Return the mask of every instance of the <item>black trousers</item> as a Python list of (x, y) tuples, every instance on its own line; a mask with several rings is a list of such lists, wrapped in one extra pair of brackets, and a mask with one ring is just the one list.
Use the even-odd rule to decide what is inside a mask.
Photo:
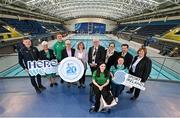
[(84, 70), (84, 74), (83, 75), (79, 81), (80, 84), (84, 84), (85, 82), (85, 78), (86, 70)]
[[(41, 75), (38, 74), (37, 76), (30, 76), (29, 74), (30, 80), (31, 78), (31, 83), (35, 89), (37, 89), (42, 86), (41, 81)], [(36, 83), (36, 79), (37, 77), (37, 81)], [(38, 83), (38, 84), (37, 85), (37, 83)]]
[(122, 92), (123, 91), (125, 86), (123, 85), (119, 85), (112, 82), (111, 83), (111, 91), (114, 97), (118, 97)]
[[(138, 98), (140, 93), (140, 89), (133, 87), (132, 88), (131, 87), (129, 91), (133, 93), (134, 91), (134, 97), (137, 98)], [(129, 73), (131, 74), (135, 76), (136, 76), (135, 73)]]
[(95, 109), (93, 109), (97, 112), (98, 111), (100, 106), (100, 101), (101, 95), (103, 92), (107, 92), (110, 90), (108, 88), (110, 87), (106, 86), (105, 86), (101, 92), (98, 87), (93, 84), (93, 88), (95, 95)]
[(133, 87), (131, 89), (130, 87), (130, 92), (132, 92), (133, 93), (134, 91), (134, 97), (137, 98), (138, 98), (140, 93), (140, 89)]

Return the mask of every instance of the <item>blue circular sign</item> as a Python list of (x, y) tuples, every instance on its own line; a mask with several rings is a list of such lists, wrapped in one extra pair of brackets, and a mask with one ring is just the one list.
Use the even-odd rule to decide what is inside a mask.
[(119, 70), (120, 71), (115, 72), (114, 77), (112, 80), (115, 84), (122, 84), (125, 80), (125, 78), (127, 74), (123, 71)]

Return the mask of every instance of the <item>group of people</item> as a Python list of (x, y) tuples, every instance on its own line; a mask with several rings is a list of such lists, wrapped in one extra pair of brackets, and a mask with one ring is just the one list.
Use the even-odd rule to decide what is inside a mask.
[[(84, 73), (82, 77), (78, 83), (78, 88), (85, 88), (85, 75), (87, 68), (87, 64), (89, 64), (92, 74), (92, 80), (91, 87), (94, 93), (95, 97), (95, 102), (94, 107), (89, 110), (93, 112), (98, 112), (100, 105), (100, 99), (102, 95), (105, 101), (110, 104), (114, 97), (117, 103), (118, 101), (118, 97), (124, 89), (124, 85), (119, 85), (113, 82), (114, 75), (119, 69), (125, 72), (133, 75), (137, 77), (141, 78), (141, 82), (145, 82), (148, 78), (151, 71), (152, 62), (146, 55), (148, 50), (144, 47), (141, 47), (137, 52), (137, 56), (133, 57), (128, 51), (129, 47), (126, 43), (121, 45), (122, 50), (120, 53), (115, 50), (115, 43), (113, 42), (110, 43), (107, 49), (100, 45), (100, 41), (97, 37), (93, 39), (93, 46), (89, 48), (88, 53), (85, 49), (85, 46), (83, 42), (78, 42), (76, 50), (71, 47), (71, 41), (69, 40), (64, 41), (61, 34), (57, 34), (57, 42), (53, 45), (53, 49), (48, 49), (48, 42), (44, 41), (42, 43), (43, 50), (39, 52), (37, 48), (32, 46), (31, 42), (28, 38), (24, 38), (23, 41), (24, 47), (20, 49), (19, 54), (19, 64), (28, 72), (27, 61), (39, 60), (48, 60), (57, 59), (60, 64), (65, 57), (76, 57), (81, 60), (84, 65)], [(40, 92), (46, 88), (41, 84), (41, 75), (33, 76), (29, 75), (31, 82), (35, 89), (37, 93), (42, 93)], [(55, 73), (45, 75), (50, 81), (50, 87), (57, 86), (58, 84), (55, 78)], [(134, 93), (130, 100), (136, 100), (140, 93), (140, 89), (136, 88), (131, 88), (127, 93)], [(112, 94), (113, 98), (110, 99), (106, 96), (109, 95)], [(72, 83), (67, 83), (68, 87), (70, 87)], [(61, 78), (61, 83), (65, 83), (64, 82)], [(36, 84), (35, 78), (37, 78), (37, 82)]]

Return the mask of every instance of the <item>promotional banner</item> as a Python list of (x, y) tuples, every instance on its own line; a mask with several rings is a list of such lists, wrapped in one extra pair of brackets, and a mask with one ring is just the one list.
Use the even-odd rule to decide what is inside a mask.
[(68, 57), (66, 58), (61, 61), (59, 66), (58, 67), (58, 72), (60, 76), (64, 81), (69, 82), (75, 82), (77, 81), (83, 76), (84, 72), (84, 66), (83, 64), (80, 60), (75, 57)]
[(138, 88), (142, 90), (145, 90), (144, 83), (141, 82), (141, 78), (139, 78), (130, 74), (128, 74), (121, 70), (117, 71), (114, 75), (114, 79), (113, 77), (112, 81), (117, 84), (122, 84), (128, 87), (132, 88), (133, 87)]
[(46, 60), (40, 60), (36, 61), (29, 61), (27, 62), (29, 73), (31, 76), (36, 76), (38, 74), (43, 75), (48, 74), (55, 73), (57, 72), (58, 62), (57, 60), (50, 60), (52, 61)]

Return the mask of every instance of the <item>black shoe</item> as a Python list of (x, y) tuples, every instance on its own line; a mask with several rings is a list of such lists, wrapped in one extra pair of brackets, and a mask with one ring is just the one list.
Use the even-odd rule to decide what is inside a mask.
[(134, 96), (129, 99), (131, 100), (136, 100), (137, 98), (138, 97), (134, 97)]
[(69, 84), (68, 82), (67, 87), (70, 88), (71, 86), (70, 82)]
[(81, 87), (84, 88), (86, 87), (85, 84), (82, 84)]
[(39, 89), (44, 90), (47, 88), (42, 85), (41, 86), (40, 84)]
[(78, 85), (78, 88), (81, 88), (81, 85)]
[(52, 84), (51, 82), (50, 87), (53, 87), (53, 83)]
[(37, 94), (40, 94), (41, 92), (42, 91), (38, 88), (35, 89)]
[(102, 109), (101, 112), (107, 112), (109, 110), (107, 109)]
[(96, 112), (94, 108), (90, 108), (89, 111), (90, 112)]
[(126, 93), (132, 94), (134, 92), (130, 91), (126, 91)]
[(65, 81), (61, 79), (61, 83), (63, 84), (64, 82)]
[(58, 83), (55, 82), (54, 85), (57, 86), (58, 86)]

